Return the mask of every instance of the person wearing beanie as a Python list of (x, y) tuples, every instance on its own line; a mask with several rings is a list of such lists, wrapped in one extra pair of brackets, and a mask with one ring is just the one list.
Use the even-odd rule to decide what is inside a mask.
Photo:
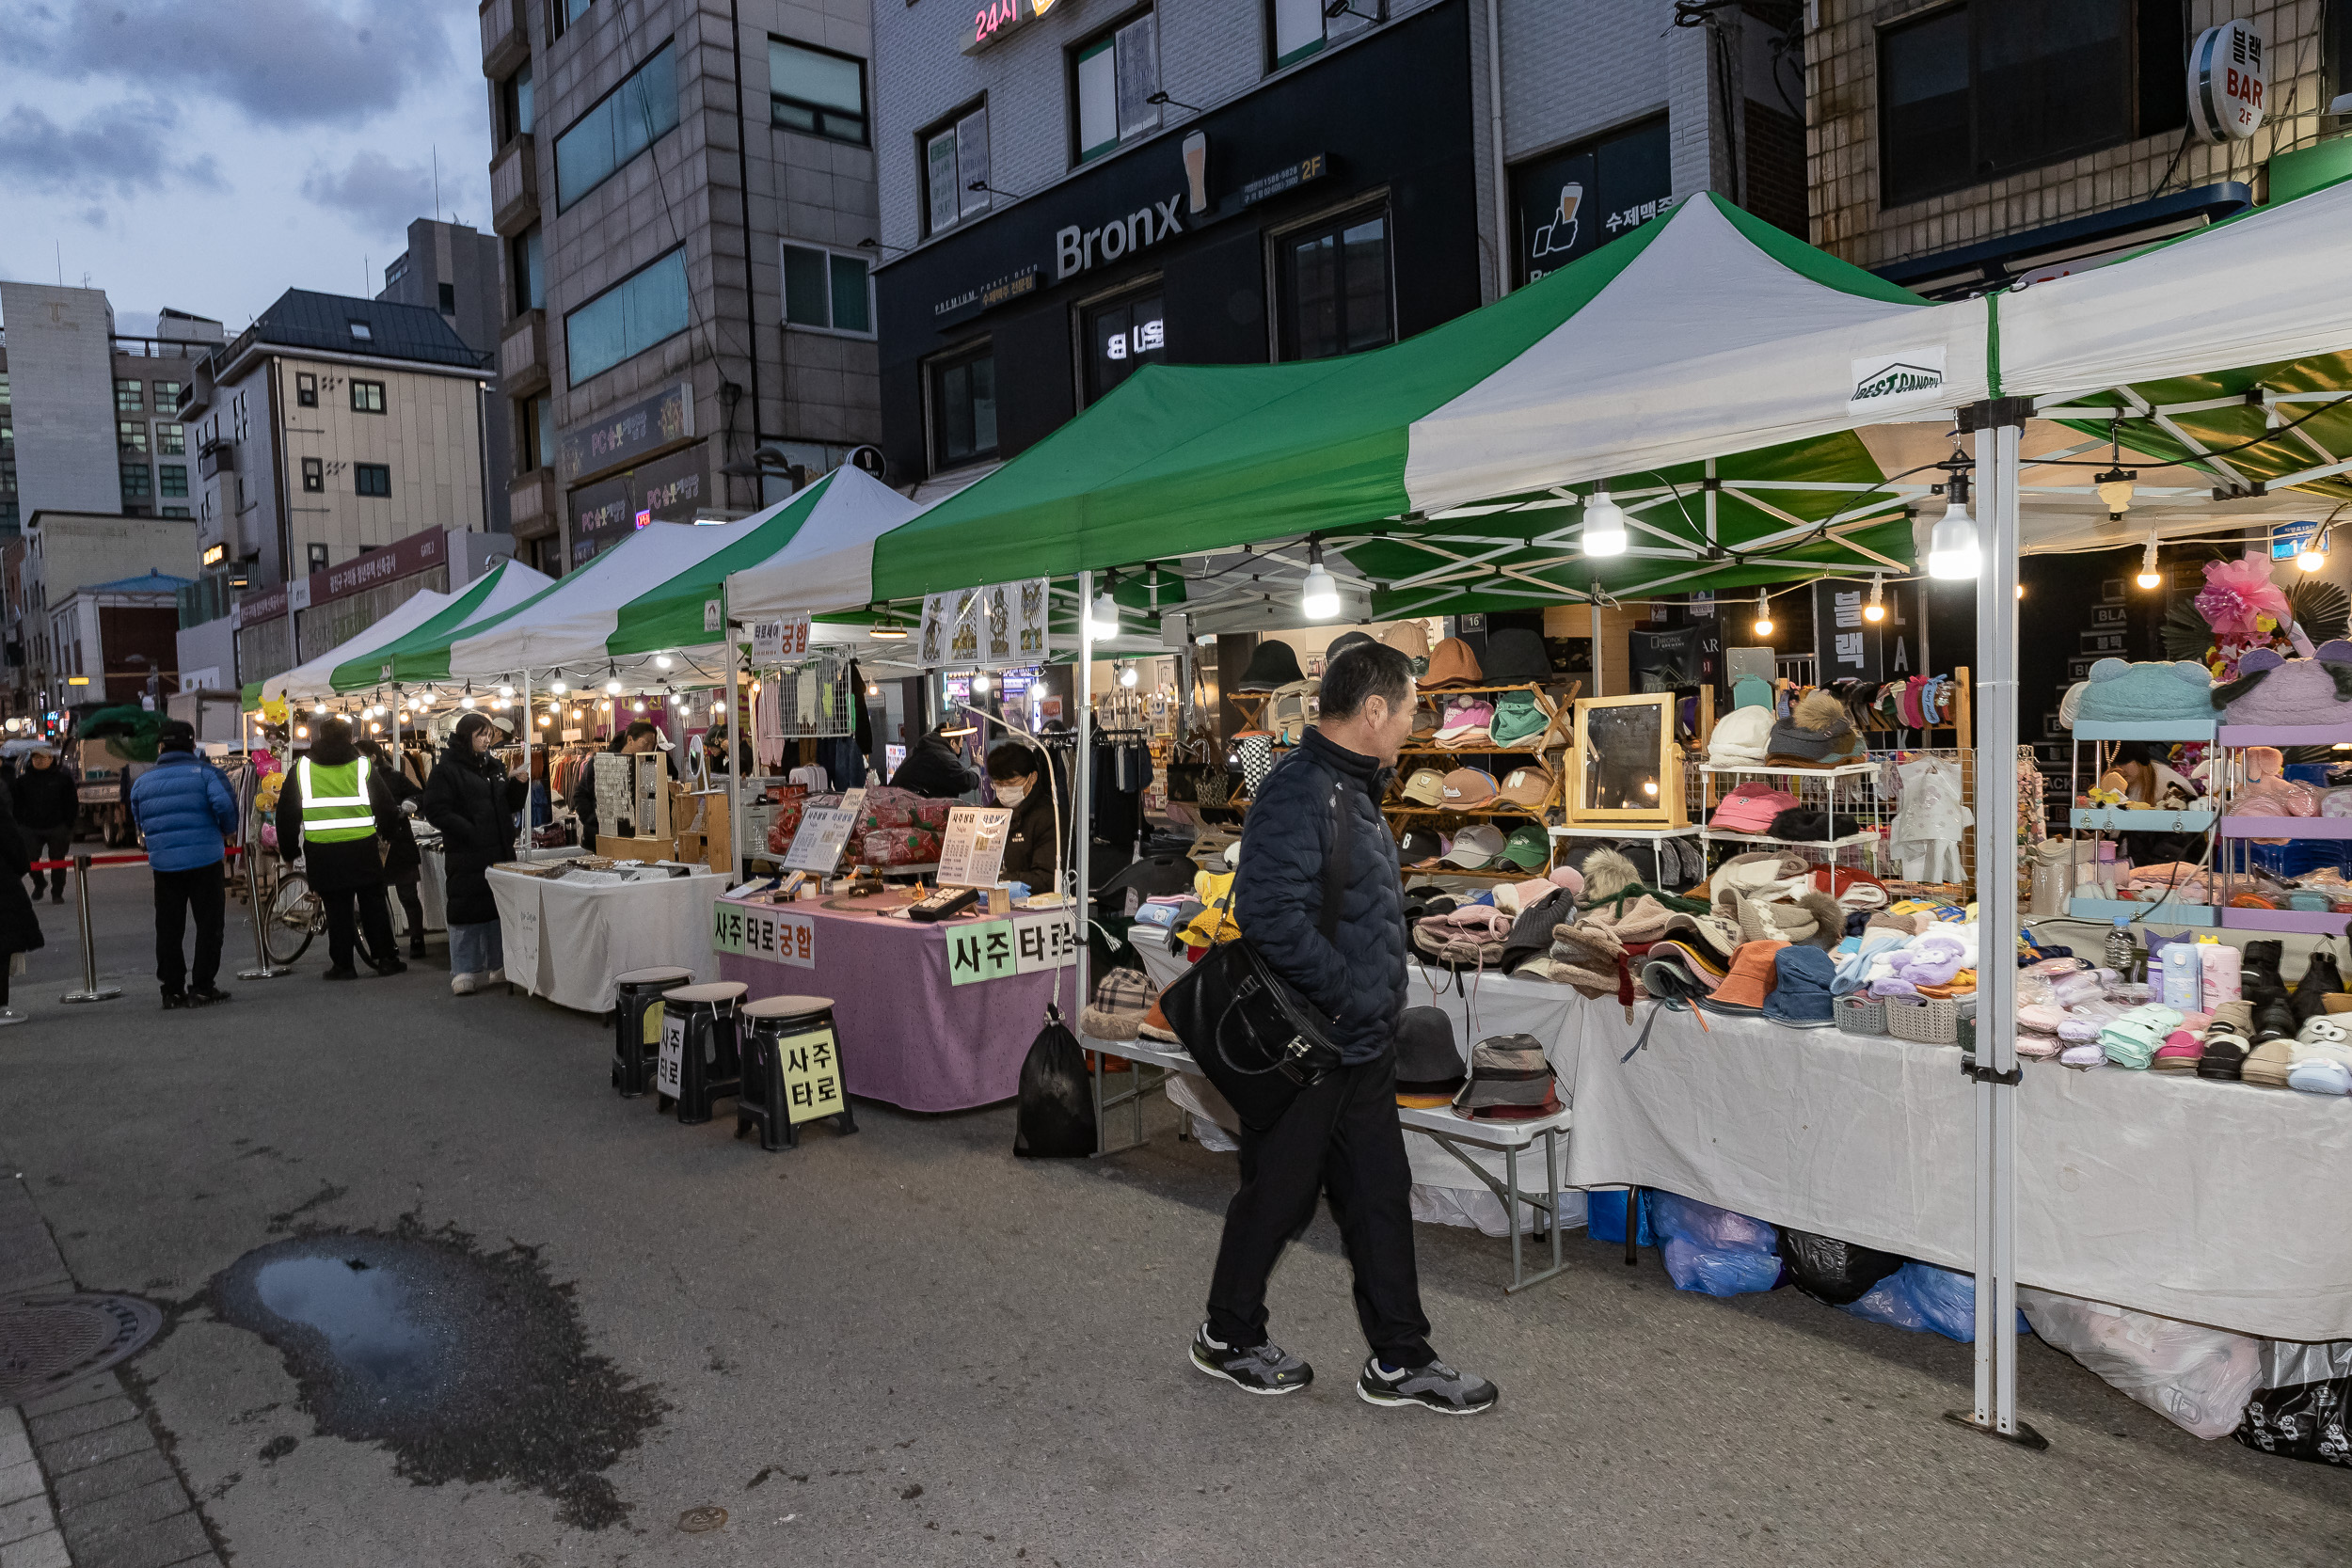
[(406, 969), (398, 953), (385, 895), (386, 869), (379, 840), (405, 826), (381, 768), (360, 755), (350, 721), (337, 716), (318, 722), (311, 745), (294, 764), (278, 804), (278, 853), (283, 860), (302, 859), (310, 884), (325, 907), (330, 965), (325, 977), (332, 981), (356, 978), (355, 955), (386, 976)]
[[(29, 753), (24, 770), (9, 782), (8, 789), (26, 860), (63, 861), (71, 857), (72, 832), (80, 809), (76, 783), (45, 744)], [(63, 902), (67, 872), (60, 866), (49, 872), (51, 903)], [(42, 872), (31, 871), (31, 896), (39, 898), (42, 886)]]
[(510, 778), (490, 750), (502, 734), (496, 722), (477, 711), (461, 716), (425, 786), (421, 811), (444, 835), (447, 874), (447, 918), (451, 938), (452, 992), (458, 995), (472, 994), (480, 985), (503, 983), (502, 938), (495, 898), (485, 879), (489, 867), (513, 856), (516, 814), (525, 802), (524, 784)]
[[(195, 729), (184, 721), (167, 721), (159, 730), (157, 764), (140, 774), (129, 791), (130, 815), (145, 841), (153, 881), (157, 964), (163, 1006), (167, 1009), (229, 1001), (229, 994), (215, 986), (225, 924), (226, 845), (238, 824), (236, 802), (219, 770), (197, 753)], [(193, 970), (183, 951), (183, 934), (191, 912), (197, 928)]]

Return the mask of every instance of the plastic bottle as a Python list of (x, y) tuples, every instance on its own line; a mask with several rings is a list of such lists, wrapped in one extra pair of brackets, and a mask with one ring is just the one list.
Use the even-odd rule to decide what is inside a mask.
[(2114, 920), (2112, 929), (2105, 939), (2104, 951), (2105, 966), (2115, 971), (2120, 978), (2128, 980), (2134, 972), (2137, 949), (2131, 936), (2128, 920), (2119, 917)]
[(2166, 1006), (2183, 1012), (2198, 1010), (2201, 997), (2200, 951), (2193, 940), (2185, 936), (2164, 945), (2165, 975), (2161, 997)]

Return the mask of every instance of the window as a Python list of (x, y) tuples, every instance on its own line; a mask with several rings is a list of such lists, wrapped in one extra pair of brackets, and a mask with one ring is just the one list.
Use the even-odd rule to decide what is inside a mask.
[(520, 401), (516, 407), (516, 422), (520, 435), (517, 472), (525, 475), (552, 465), (554, 445), (551, 399), (544, 395)]
[(503, 140), (532, 132), (533, 123), (533, 88), (532, 66), (527, 62), (500, 84), (500, 108)]
[(572, 204), (605, 181), (679, 122), (673, 45), (665, 43), (655, 55), (556, 139), (558, 211)]
[(295, 378), (296, 402), (299, 406), (310, 407), (318, 407), (318, 393), (317, 377), (314, 373), (297, 372)]
[(351, 411), (376, 414), (386, 413), (385, 386), (383, 382), (354, 379), (348, 383)]
[(1087, 401), (1096, 401), (1120, 384), (1144, 363), (1166, 363), (1164, 309), (1161, 294), (1155, 288), (1151, 293), (1090, 309), (1085, 313), (1088, 340)]
[(1311, 359), (1362, 351), (1387, 344), (1393, 337), (1390, 305), (1388, 242), (1384, 214), (1345, 216), (1310, 232), (1287, 236), (1278, 243), (1281, 296), (1281, 355), (1284, 359)]
[(787, 244), (782, 246), (786, 321), (793, 325), (863, 334), (873, 332), (867, 263), (862, 259)]
[(989, 157), (987, 110), (984, 104), (925, 135), (923, 141), (928, 230), (934, 233), (989, 207)]
[(164, 506), (159, 509), (159, 515), (167, 517), (187, 518), (191, 516), (190, 510), (184, 506)]
[(574, 386), (685, 330), (690, 325), (690, 305), (683, 250), (674, 251), (564, 316), (568, 384)]
[(151, 479), (150, 467), (143, 464), (122, 464), (120, 467), (120, 488), (125, 500), (148, 498), (151, 493)]
[(1530, 282), (1564, 266), (1619, 235), (1673, 209), (1669, 121), (1662, 115), (1599, 138), (1546, 154), (1510, 170), (1515, 226), (1514, 272), (1519, 283)]
[(0, 407), (10, 406), (10, 394), (8, 375), (4, 372), (0, 372)]
[(1158, 127), (1159, 107), (1149, 101), (1159, 89), (1152, 16), (1148, 12), (1081, 46), (1073, 53), (1073, 93), (1076, 160), (1082, 162), (1117, 147), (1124, 140)]
[(1273, 68), (1281, 69), (1315, 54), (1328, 43), (1360, 31), (1385, 18), (1385, 0), (1353, 0), (1336, 15), (1330, 14), (1325, 0), (1269, 0), (1269, 22)]
[(996, 400), (993, 350), (985, 347), (933, 363), (930, 375), (934, 472), (994, 455), (998, 447)]
[(118, 412), (136, 413), (144, 411), (144, 386), (139, 379), (118, 379), (115, 383)]
[(516, 314), (545, 307), (544, 254), (541, 229), (535, 224), (509, 242), (511, 265), (515, 291), (514, 309)]
[(310, 543), (306, 546), (308, 567), (310, 572), (326, 571), (329, 563), (329, 546), (323, 543)]
[(453, 315), (456, 310), (456, 302), (454, 285), (450, 282), (440, 282), (437, 286), (437, 300), (439, 311), (446, 315)]
[(185, 498), (188, 494), (187, 468), (185, 465), (164, 464), (158, 466), (158, 494), (163, 497)]
[(306, 457), (301, 460), (302, 488), (305, 493), (323, 493), (325, 489), (324, 460), (314, 457)]
[(852, 57), (771, 39), (771, 123), (778, 127), (803, 132), (858, 145), (866, 145), (868, 135), (863, 62)]
[(1882, 203), (1896, 206), (2180, 127), (2185, 121), (2185, 37), (2180, 7), (2172, 0), (2082, 0), (2067, 6), (2046, 6), (2026, 0), (1971, 0), (1881, 34), (1879, 44)]
[(145, 422), (137, 420), (119, 420), (118, 424), (119, 450), (124, 455), (145, 455), (148, 451), (148, 435)]
[(356, 493), (360, 496), (385, 498), (391, 494), (389, 468), (388, 465), (359, 463), (354, 465)]
[(353, 340), (363, 342), (372, 342), (373, 338), (372, 325), (364, 320), (357, 319), (348, 319), (347, 324), (350, 335)]
[(159, 455), (186, 455), (184, 425), (178, 423), (159, 421), (155, 426), (156, 451)]
[(182, 384), (175, 380), (156, 380), (151, 385), (156, 412), (168, 412), (176, 409), (182, 393)]
[(550, 40), (561, 38), (570, 24), (578, 20), (591, 8), (595, 0), (548, 0), (548, 34)]

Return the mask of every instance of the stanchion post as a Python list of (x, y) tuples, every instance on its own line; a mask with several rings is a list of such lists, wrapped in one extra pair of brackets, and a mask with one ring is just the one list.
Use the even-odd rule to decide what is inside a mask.
[(257, 843), (244, 847), (249, 902), (249, 915), (255, 944), (256, 967), (239, 972), (240, 980), (266, 980), (289, 974), (293, 970), (274, 967), (267, 955), (263, 934), (264, 910), (262, 904), (258, 874), (258, 838)]
[(77, 895), (78, 926), (83, 965), (83, 987), (79, 990), (64, 993), (59, 1001), (71, 1004), (95, 1002), (121, 996), (123, 990), (118, 986), (100, 987), (97, 980), (89, 901), (89, 876), (91, 858), (87, 852), (73, 856)]

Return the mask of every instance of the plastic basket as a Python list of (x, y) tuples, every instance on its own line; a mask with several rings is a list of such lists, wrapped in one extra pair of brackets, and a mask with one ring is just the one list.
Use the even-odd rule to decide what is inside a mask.
[(1949, 999), (1921, 999), (1916, 1001), (1899, 998), (1888, 1000), (1885, 1006), (1886, 1031), (1894, 1037), (1919, 1043), (1945, 1045), (1957, 1044), (1959, 1007), (1957, 1003)]
[(1883, 1000), (1856, 994), (1837, 998), (1835, 1006), (1835, 1022), (1840, 1031), (1857, 1036), (1883, 1037), (1887, 1034), (1887, 1006)]

